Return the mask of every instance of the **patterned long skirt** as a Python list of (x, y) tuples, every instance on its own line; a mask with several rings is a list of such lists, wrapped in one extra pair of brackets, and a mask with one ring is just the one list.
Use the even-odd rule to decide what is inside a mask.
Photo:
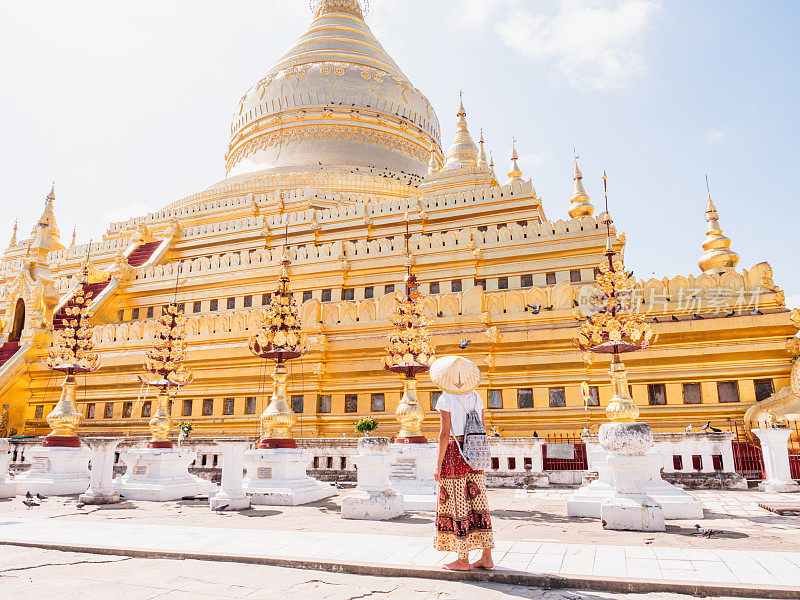
[(472, 470), (466, 463), (460, 453), (455, 441), (451, 440), (446, 452), (442, 467), (438, 498), (434, 547), (441, 551), (457, 552), (460, 560), (467, 560), (469, 551), (476, 549), (494, 549), (494, 540), (487, 499), (484, 475), (483, 471)]

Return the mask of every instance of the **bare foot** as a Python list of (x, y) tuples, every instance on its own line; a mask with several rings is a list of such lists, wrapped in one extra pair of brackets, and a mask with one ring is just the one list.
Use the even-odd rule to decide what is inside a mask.
[(443, 570), (460, 571), (468, 571), (472, 568), (468, 561), (461, 562), (460, 560), (456, 560), (456, 561), (443, 565)]
[(483, 557), (471, 565), (472, 568), (478, 568), (488, 570), (494, 569), (494, 563), (491, 559), (483, 558)]

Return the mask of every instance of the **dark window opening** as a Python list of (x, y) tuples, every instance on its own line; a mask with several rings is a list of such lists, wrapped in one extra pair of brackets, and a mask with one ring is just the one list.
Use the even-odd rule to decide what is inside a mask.
[(138, 320), (140, 311), (139, 308), (134, 308), (133, 310), (132, 308), (131, 319), (134, 320)]
[(218, 309), (218, 300), (215, 299), (210, 301), (210, 311), (217, 311)]
[[(263, 293), (265, 294), (262, 294), (262, 298), (261, 302), (263, 307), (264, 306), (269, 305), (271, 302), (271, 294), (267, 293)], [(304, 299), (305, 301), (305, 296)]]
[(346, 288), (342, 289), (342, 299), (347, 301), (351, 301), (355, 299), (355, 290), (352, 288)]
[(693, 469), (697, 471), (701, 471), (703, 467), (702, 464), (702, 456), (700, 455), (692, 455), (692, 461)]
[(385, 395), (382, 393), (373, 393), (371, 397), (371, 408), (372, 412), (381, 412), (385, 411)]
[(248, 308), (252, 307), (252, 301), (253, 299), (251, 295), (246, 295), (248, 296), (244, 296), (243, 303), (244, 308)]
[(235, 410), (235, 400), (232, 398), (225, 398), (223, 406), (223, 415), (229, 416), (234, 414)]
[(302, 414), (304, 409), (304, 399), (303, 395), (294, 395), (291, 397), (291, 401), (292, 411), (296, 414)]
[(521, 287), (525, 288), (529, 288), (533, 286), (533, 276), (529, 274), (526, 274), (521, 276)]
[(684, 404), (702, 404), (702, 391), (700, 383), (683, 383), (683, 396)]
[(735, 381), (724, 381), (717, 384), (719, 401), (721, 403), (730, 403), (739, 402), (740, 398), (739, 396), (738, 383)]
[(313, 292), (311, 291), (304, 291), (303, 294), (303, 302), (305, 302), (312, 299), (313, 297)]
[(154, 314), (154, 307), (148, 307), (147, 310), (147, 318), (153, 318)]
[(430, 394), (430, 406), (431, 410), (436, 410), (436, 406), (440, 397), (442, 393), (443, 392), (436, 390), (438, 391), (432, 391)]
[(331, 395), (318, 395), (318, 413), (331, 413)]
[(509, 288), (509, 281), (508, 277), (500, 277), (498, 280), (498, 289), (504, 290)]
[(245, 414), (251, 415), (256, 413), (256, 397), (245, 397)]
[(364, 298), (367, 299), (372, 299), (374, 296), (374, 287), (370, 286), (366, 286), (364, 292)]
[(484, 279), (475, 279), (474, 281), (474, 285), (476, 286), (480, 286), (485, 292), (486, 288), (486, 280)]
[(95, 415), (95, 403), (91, 403), (86, 405), (86, 419), (94, 419)]
[(140, 415), (144, 418), (148, 418), (151, 417), (152, 409), (152, 401), (145, 401), (142, 405), (142, 415)]
[(599, 388), (596, 386), (589, 386), (589, 396), (585, 404), (590, 407), (600, 407), (599, 394)]
[(461, 280), (455, 280), (451, 282), (451, 291), (454, 292), (461, 292), (462, 290), (462, 284)]
[(502, 389), (490, 389), (488, 393), (488, 407), (490, 408), (503, 409)]
[(395, 286), (392, 284), (388, 285), (385, 285), (384, 290), (384, 294), (387, 294), (394, 293), (395, 289)]
[(182, 416), (191, 416), (192, 412), (192, 400), (190, 399), (185, 399), (183, 400), (182, 411)]
[(533, 408), (533, 393), (531, 388), (527, 388), (523, 389), (517, 389), (518, 408)]
[(322, 302), (330, 302), (332, 297), (332, 290), (330, 289), (323, 289), (322, 292)]
[(228, 298), (227, 301), (227, 309), (229, 309), (230, 310), (235, 308), (235, 298)]
[(213, 403), (214, 405), (213, 399), (204, 399), (202, 407), (202, 416), (213, 416)]
[(104, 417), (105, 419), (109, 419), (113, 418), (113, 403), (106, 403), (104, 409)]
[(648, 384), (648, 397), (650, 405), (666, 405), (666, 389), (664, 384)]
[(570, 282), (574, 283), (581, 282), (581, 274), (580, 270), (571, 270), (570, 273)]
[(358, 412), (358, 398), (357, 394), (345, 394), (345, 413), (354, 413)]
[(202, 306), (201, 302), (197, 301), (193, 303), (193, 312), (196, 313), (200, 313), (201, 311), (201, 306)]
[(755, 391), (756, 401), (761, 401), (766, 399), (773, 395), (774, 391), (773, 379), (762, 379), (760, 380), (755, 380), (754, 384), (755, 386)]
[(132, 416), (133, 404), (132, 402), (124, 402), (123, 405), (123, 410), (122, 417), (125, 418), (131, 418)]
[(683, 466), (682, 457), (681, 455), (673, 455), (673, 468), (675, 471), (679, 471), (683, 470)]
[(565, 396), (565, 389), (566, 388), (562, 387), (549, 388), (549, 403), (550, 407), (566, 407)]
[(437, 282), (432, 282), (430, 285), (430, 294), (439, 294), (440, 292), (440, 284)]

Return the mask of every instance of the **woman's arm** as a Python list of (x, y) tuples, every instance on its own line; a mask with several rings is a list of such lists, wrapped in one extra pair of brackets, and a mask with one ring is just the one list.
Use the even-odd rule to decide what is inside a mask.
[(440, 411), (441, 423), (439, 438), (439, 449), (437, 461), (437, 466), (434, 477), (437, 482), (441, 483), (441, 471), (446, 452), (450, 439), (451, 427), (450, 412), (444, 411)]

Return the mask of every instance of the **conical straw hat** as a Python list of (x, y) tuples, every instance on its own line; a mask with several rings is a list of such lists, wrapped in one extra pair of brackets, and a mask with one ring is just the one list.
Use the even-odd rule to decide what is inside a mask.
[(446, 356), (438, 359), (431, 365), (430, 376), (433, 382), (444, 391), (459, 394), (465, 394), (478, 387), (481, 377), (478, 367), (468, 359), (458, 356)]

